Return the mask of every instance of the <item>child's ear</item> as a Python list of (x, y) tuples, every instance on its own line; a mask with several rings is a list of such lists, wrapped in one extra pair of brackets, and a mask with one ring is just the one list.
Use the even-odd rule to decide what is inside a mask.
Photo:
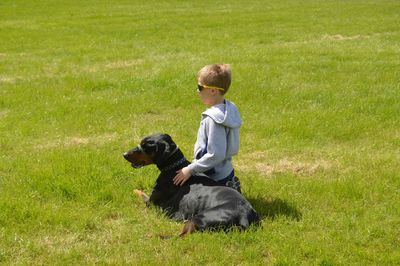
[(211, 89), (213, 90), (212, 94), (215, 95), (222, 95), (221, 91), (216, 89)]

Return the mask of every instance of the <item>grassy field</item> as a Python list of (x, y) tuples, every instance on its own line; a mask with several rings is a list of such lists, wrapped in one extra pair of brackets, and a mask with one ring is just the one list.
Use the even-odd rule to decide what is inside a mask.
[[(400, 2), (396, 0), (364, 1), (283, 0), (279, 1), (97, 1), (1, 0), (0, 8), (0, 265), (76, 265), (80, 264), (185, 265), (400, 265)], [(190, 160), (203, 107), (196, 94), (196, 73), (204, 65), (215, 62), (231, 63), (233, 71), (233, 83), (227, 97), (238, 105), (244, 122), (241, 132), (241, 150), (234, 162), (245, 195), (262, 216), (262, 226), (246, 231), (196, 233), (184, 239), (161, 240), (158, 235), (176, 235), (183, 225), (169, 220), (157, 208), (144, 208), (144, 204), (131, 193), (134, 188), (150, 191), (158, 172), (154, 166), (134, 171), (122, 158), (122, 153), (138, 143), (141, 137), (154, 132), (165, 132), (171, 134)]]

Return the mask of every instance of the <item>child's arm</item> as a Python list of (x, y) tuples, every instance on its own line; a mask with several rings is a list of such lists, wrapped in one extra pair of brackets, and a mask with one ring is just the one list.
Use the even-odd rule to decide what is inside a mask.
[(175, 185), (179, 185), (181, 186), (189, 179), (191, 175), (195, 175), (200, 173), (204, 173), (209, 170), (213, 168), (224, 160), (226, 159), (227, 142), (226, 135), (226, 128), (223, 126), (216, 123), (210, 118), (208, 122), (207, 151), (203, 156), (194, 162), (178, 171), (176, 175), (173, 180)]
[(203, 173), (213, 168), (224, 160), (226, 159), (227, 153), (226, 155), (227, 147), (227, 141), (226, 128), (223, 126), (214, 122), (211, 118), (209, 118), (208, 125), (207, 146), (207, 150), (205, 154), (200, 158), (189, 165), (188, 167), (190, 171), (193, 175), (200, 173)]

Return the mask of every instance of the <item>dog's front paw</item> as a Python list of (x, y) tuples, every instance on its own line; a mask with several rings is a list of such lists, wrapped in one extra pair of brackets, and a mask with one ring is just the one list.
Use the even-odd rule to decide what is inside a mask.
[(134, 195), (135, 193), (137, 196), (144, 197), (142, 196), (146, 194), (142, 191), (137, 189), (134, 189), (133, 191)]
[(137, 189), (135, 189), (134, 188), (133, 193), (140, 197), (147, 203), (149, 200), (150, 199), (149, 196), (142, 191)]

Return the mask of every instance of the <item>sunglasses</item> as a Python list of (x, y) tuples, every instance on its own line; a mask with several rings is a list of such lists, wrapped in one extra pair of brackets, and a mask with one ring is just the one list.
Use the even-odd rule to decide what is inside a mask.
[(200, 92), (204, 89), (206, 88), (211, 89), (216, 89), (222, 91), (224, 91), (224, 89), (219, 87), (212, 86), (202, 85), (198, 84), (197, 87), (197, 91)]

